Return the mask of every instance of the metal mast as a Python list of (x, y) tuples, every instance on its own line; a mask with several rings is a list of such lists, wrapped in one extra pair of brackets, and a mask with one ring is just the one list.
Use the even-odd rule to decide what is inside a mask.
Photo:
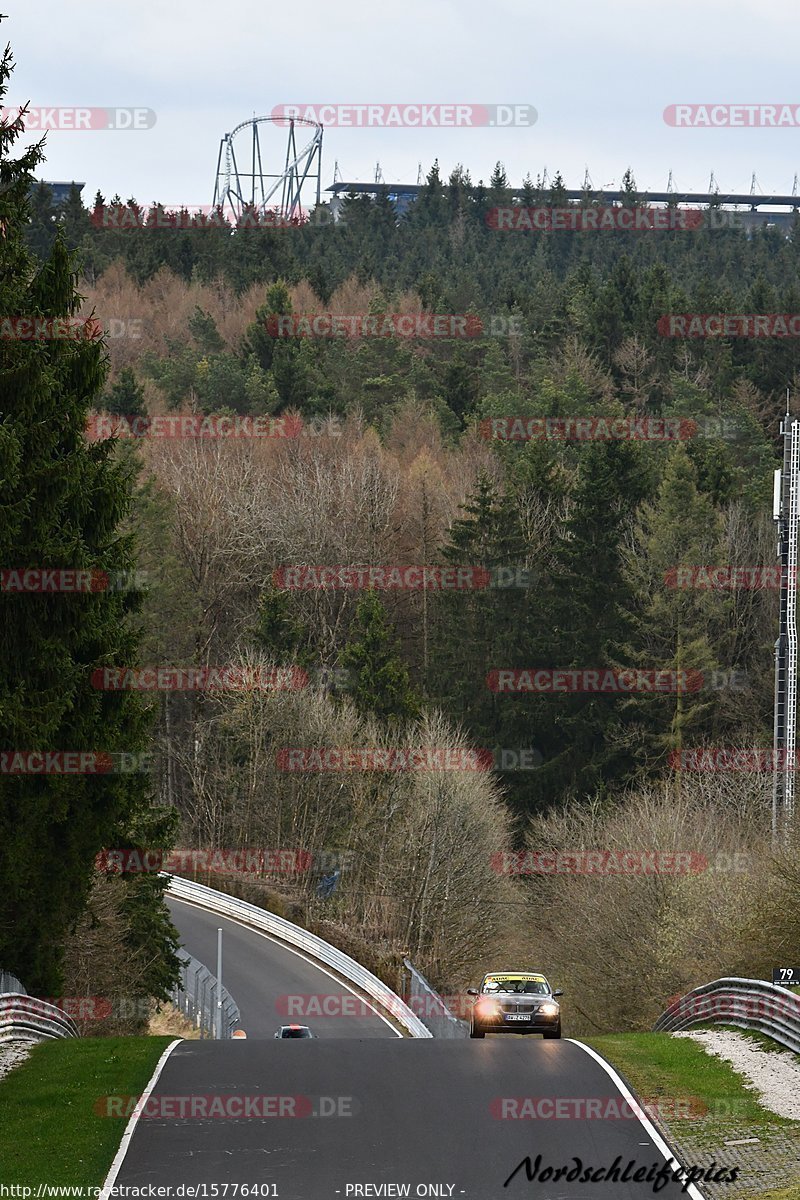
[(788, 838), (792, 827), (794, 810), (797, 698), (797, 585), (798, 529), (800, 525), (800, 421), (789, 417), (787, 395), (787, 413), (781, 424), (781, 434), (783, 438), (783, 468), (774, 473), (773, 515), (778, 527), (778, 556), (780, 564), (780, 615), (779, 634), (775, 647), (774, 760), (773, 770), (772, 829), (773, 846)]

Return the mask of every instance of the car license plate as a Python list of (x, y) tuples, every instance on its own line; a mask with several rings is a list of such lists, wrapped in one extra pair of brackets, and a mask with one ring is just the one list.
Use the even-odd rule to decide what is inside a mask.
[(530, 1014), (508, 1014), (506, 1018), (509, 1021), (526, 1021), (530, 1020)]

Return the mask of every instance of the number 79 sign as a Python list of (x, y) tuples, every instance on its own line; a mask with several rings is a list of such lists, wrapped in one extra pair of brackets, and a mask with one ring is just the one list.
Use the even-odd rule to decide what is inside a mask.
[(800, 968), (792, 967), (782, 967), (778, 968), (773, 968), (773, 973), (772, 980), (773, 984), (785, 986), (794, 985), (800, 985)]

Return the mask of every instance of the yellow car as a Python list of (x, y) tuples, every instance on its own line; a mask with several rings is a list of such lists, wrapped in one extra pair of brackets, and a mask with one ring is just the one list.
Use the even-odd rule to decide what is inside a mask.
[(483, 1038), (486, 1033), (541, 1033), (544, 1038), (561, 1038), (561, 1019), (560, 1006), (555, 998), (564, 994), (561, 989), (553, 991), (544, 975), (528, 971), (508, 971), (487, 973), (478, 989), (468, 988), (468, 994), (477, 997), (471, 1011), (470, 1038)]

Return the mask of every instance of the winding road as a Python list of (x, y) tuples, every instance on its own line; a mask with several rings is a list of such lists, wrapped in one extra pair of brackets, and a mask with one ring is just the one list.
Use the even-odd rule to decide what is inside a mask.
[[(430, 1196), (469, 1200), (527, 1197), (531, 1200), (626, 1200), (659, 1194), (663, 1200), (702, 1194), (671, 1181), (655, 1189), (652, 1180), (670, 1153), (651, 1124), (626, 1108), (624, 1082), (592, 1051), (580, 1043), (509, 1035), (482, 1040), (416, 1040), (400, 1036), (388, 1021), (375, 1014), (308, 1018), (317, 1040), (274, 1040), (274, 1030), (288, 1019), (279, 1011), (287, 995), (353, 996), (327, 971), (287, 948), (232, 921), (172, 899), (169, 906), (188, 951), (214, 968), (217, 927), (224, 928), (224, 980), (239, 1005), (248, 1040), (180, 1042), (166, 1055), (148, 1104), (117, 1164), (116, 1186), (167, 1188), (164, 1197), (276, 1196), (283, 1200), (346, 1200), (350, 1197)], [(587, 1171), (617, 1170), (611, 1180), (582, 1181)], [(634, 1183), (634, 1171), (651, 1176)]]

